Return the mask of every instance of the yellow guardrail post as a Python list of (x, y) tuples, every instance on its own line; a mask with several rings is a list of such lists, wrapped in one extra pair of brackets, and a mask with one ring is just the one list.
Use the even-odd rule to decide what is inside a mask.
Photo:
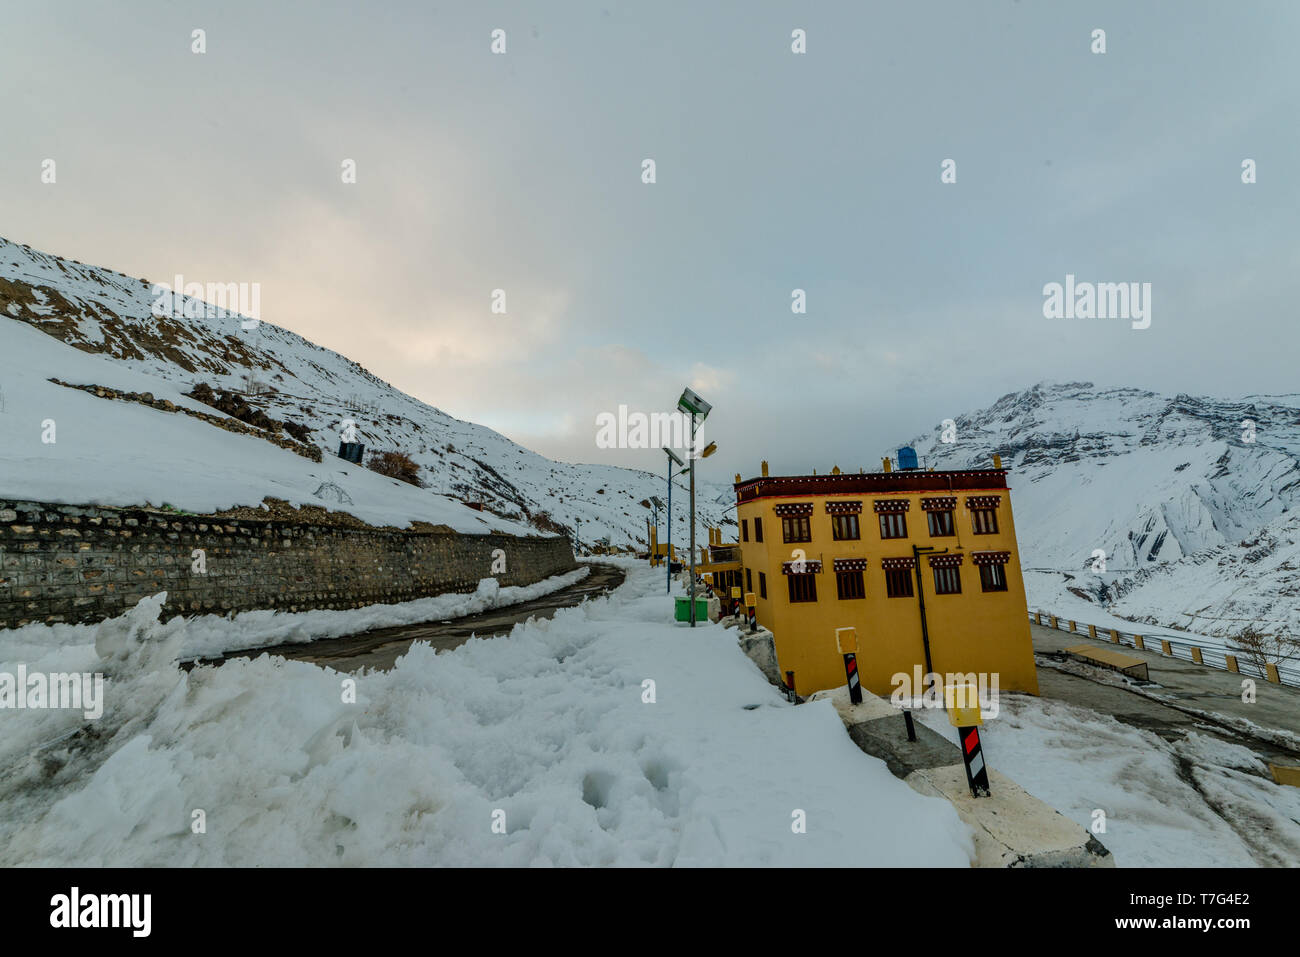
[(1198, 664), (1203, 664), (1203, 657), (1201, 649), (1199, 647), (1193, 646), (1191, 649), (1191, 653), (1193, 661)]
[(1296, 787), (1300, 787), (1300, 767), (1278, 765), (1270, 762), (1269, 767), (1275, 782), (1281, 785), (1287, 785)]
[(1228, 671), (1234, 673), (1240, 673), (1236, 655), (1225, 654), (1225, 664)]
[(1145, 650), (1145, 646), (1143, 636), (1135, 633), (1134, 638), (1135, 647), (1140, 650)]
[(1097, 637), (1096, 626), (1092, 624), (1089, 624), (1089, 636), (1094, 639)]
[(1117, 629), (1111, 629), (1110, 634), (1112, 643), (1120, 643), (1119, 633)]
[(1280, 684), (1280, 678), (1278, 668), (1276, 664), (1270, 662), (1265, 665), (1267, 680), (1273, 683)]

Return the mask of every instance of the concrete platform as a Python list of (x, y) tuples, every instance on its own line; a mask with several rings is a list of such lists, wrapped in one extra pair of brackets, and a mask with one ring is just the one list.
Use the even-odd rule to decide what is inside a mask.
[(886, 700), (864, 692), (862, 704), (852, 705), (846, 688), (816, 693), (811, 700), (830, 700), (852, 739), (865, 752), (885, 761), (890, 770), (920, 793), (949, 800), (975, 836), (975, 867), (1114, 867), (1114, 857), (1091, 833), (1032, 795), (1004, 775), (990, 768), (991, 796), (975, 799), (970, 793), (961, 756), (955, 744), (915, 720), (916, 742), (907, 741), (905, 720), (899, 710)]

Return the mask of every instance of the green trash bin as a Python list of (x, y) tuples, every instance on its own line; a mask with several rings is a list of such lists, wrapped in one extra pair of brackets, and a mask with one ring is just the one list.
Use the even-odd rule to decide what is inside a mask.
[[(675, 620), (681, 622), (690, 622), (690, 597), (680, 596), (675, 598)], [(696, 621), (708, 621), (708, 599), (696, 596)]]

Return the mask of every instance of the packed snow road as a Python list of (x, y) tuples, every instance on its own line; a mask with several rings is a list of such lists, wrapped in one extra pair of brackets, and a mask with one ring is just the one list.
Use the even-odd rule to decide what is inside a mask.
[(447, 621), (436, 621), (374, 629), (342, 637), (248, 649), (213, 659), (205, 659), (204, 663), (217, 663), (231, 657), (253, 657), (267, 653), (290, 659), (311, 662), (346, 672), (355, 672), (366, 668), (389, 670), (415, 641), (426, 642), (436, 651), (447, 651), (458, 647), (474, 636), (484, 638), (508, 634), (514, 626), (533, 618), (550, 618), (561, 608), (571, 607), (616, 588), (624, 581), (625, 571), (610, 563), (587, 562), (590, 573), (587, 577), (558, 591), (513, 605)]

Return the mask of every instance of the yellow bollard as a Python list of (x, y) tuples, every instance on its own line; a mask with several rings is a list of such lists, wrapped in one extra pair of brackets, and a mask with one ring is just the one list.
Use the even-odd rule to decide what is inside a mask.
[(1054, 630), (1058, 629), (1058, 620), (1056, 616), (1050, 616), (1050, 625)]
[(1278, 669), (1276, 664), (1270, 662), (1266, 664), (1265, 668), (1268, 682), (1280, 684), (1280, 678)]
[(1076, 622), (1070, 619), (1069, 624), (1069, 632), (1073, 634), (1076, 630)]
[(1134, 638), (1135, 648), (1141, 650), (1145, 650), (1145, 646), (1143, 638), (1141, 635), (1135, 635)]
[(1167, 640), (1161, 640), (1162, 650), (1165, 655), (1172, 657), (1172, 652), (1170, 642)]
[(1111, 629), (1110, 634), (1112, 643), (1120, 643), (1120, 639), (1119, 634), (1117, 629)]
[(1191, 653), (1193, 661), (1198, 664), (1204, 664), (1201, 648), (1193, 646), (1191, 650)]
[(1095, 625), (1090, 624), (1088, 627), (1089, 629), (1089, 637), (1095, 639), (1097, 636), (1096, 629)]
[(1240, 673), (1236, 656), (1230, 654), (1226, 654), (1225, 659), (1226, 667), (1229, 672), (1236, 673)]

